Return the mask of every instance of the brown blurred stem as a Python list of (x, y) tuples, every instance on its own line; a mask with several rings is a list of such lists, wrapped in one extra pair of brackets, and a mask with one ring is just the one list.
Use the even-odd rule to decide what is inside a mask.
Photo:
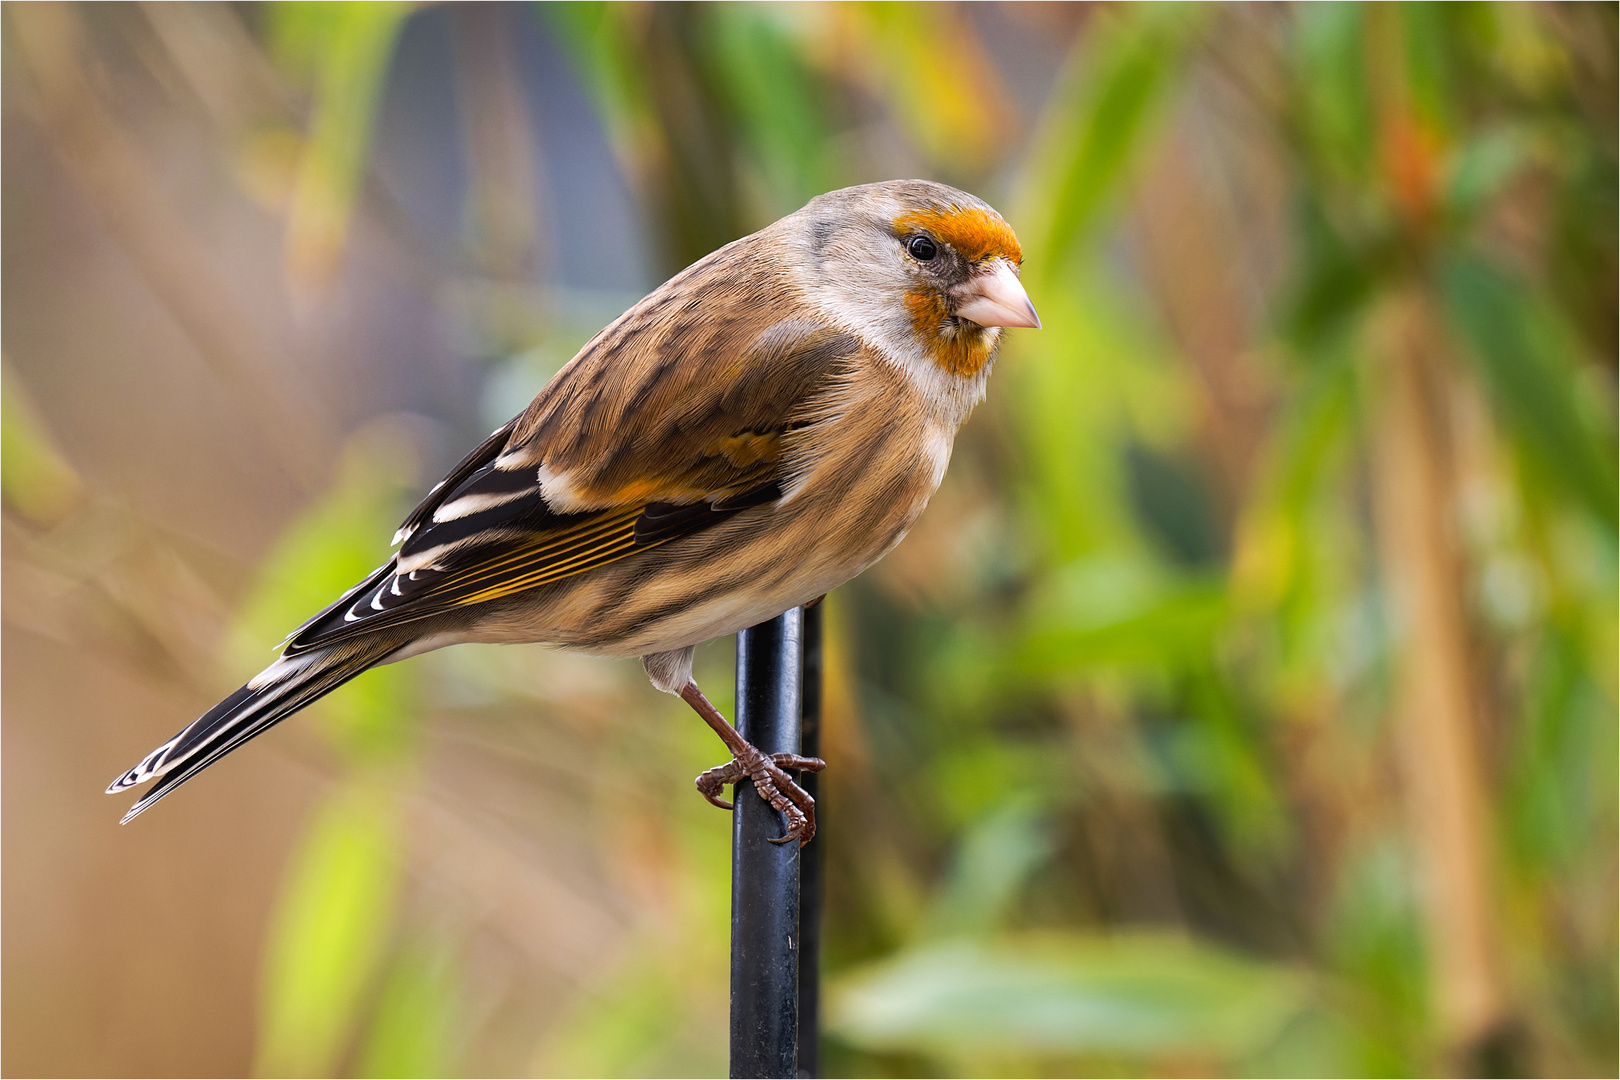
[(66, 169), (148, 285), (194, 345), (200, 357), (221, 381), (241, 385), (268, 407), (263, 432), (289, 476), (308, 488), (316, 485), (331, 425), (311, 414), (312, 402), (293, 404), (271, 376), (277, 365), (255, 346), (251, 321), (220, 283), (224, 279), (189, 220), (165, 195), (149, 166), (125, 135), (89, 75), (94, 65), (78, 6), (62, 3), (41, 3), (6, 7), (12, 39), (26, 65), (43, 129)]
[(1240, 261), (1231, 257), (1236, 246), (1230, 220), (1198, 179), (1198, 164), (1186, 136), (1177, 134), (1164, 148), (1159, 169), (1149, 170), (1140, 187), (1138, 217), (1148, 267), (1169, 324), (1191, 365), (1200, 392), (1201, 436), (1228, 508), (1242, 505), (1252, 469), (1266, 433), (1270, 391), (1250, 349), (1250, 333), (1239, 279)]
[(1382, 396), (1373, 474), (1380, 546), (1400, 648), (1395, 727), (1413, 850), (1420, 864), (1431, 985), (1444, 1067), (1460, 1075), (1505, 1075), (1492, 1071), (1507, 1017), (1500, 939), (1492, 904), (1491, 825), (1479, 743), (1482, 698), (1472, 676), (1463, 594), (1463, 563), (1452, 521), (1457, 503), (1444, 389), (1446, 347), (1427, 296), (1411, 287), (1390, 300), (1373, 323), (1382, 363)]
[(659, 136), (650, 150), (642, 191), (663, 231), (662, 244), (666, 272), (672, 273), (750, 230), (741, 189), (734, 135), (719, 92), (704, 61), (703, 38), (707, 22), (715, 16), (706, 5), (673, 1), (649, 6), (638, 39), (642, 69)]
[(1413, 851), (1420, 863), (1430, 982), (1441, 1067), (1457, 1075), (1515, 1075), (1515, 1066), (1504, 1060), (1510, 1030), (1501, 941), (1492, 902), (1492, 824), (1479, 743), (1484, 700), (1472, 672), (1464, 595), (1465, 566), (1455, 530), (1457, 495), (1447, 390), (1449, 348), (1433, 299), (1422, 284), (1441, 198), (1438, 136), (1415, 108), (1411, 86), (1408, 12), (1391, 4), (1366, 8), (1367, 73), (1377, 117), (1379, 177), (1385, 198), (1399, 218), (1407, 273), (1370, 323), (1383, 369), (1374, 481), (1380, 547), (1399, 645), (1396, 738)]
[(471, 175), (474, 244), (481, 270), (497, 279), (525, 281), (537, 272), (543, 235), (537, 215), (537, 151), (512, 44), (517, 32), (512, 19), (529, 16), (525, 10), (498, 5), (466, 4), (451, 8), (458, 97)]

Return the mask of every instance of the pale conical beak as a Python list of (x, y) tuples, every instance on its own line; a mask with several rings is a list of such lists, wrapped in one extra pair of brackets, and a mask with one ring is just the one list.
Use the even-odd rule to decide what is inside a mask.
[(1041, 328), (1040, 320), (1011, 263), (999, 258), (993, 261), (989, 269), (978, 274), (962, 288), (953, 314), (985, 327), (1012, 327)]

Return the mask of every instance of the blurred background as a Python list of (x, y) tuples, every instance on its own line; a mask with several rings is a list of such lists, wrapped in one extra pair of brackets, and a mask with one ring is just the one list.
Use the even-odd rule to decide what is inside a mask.
[[(836, 186), (911, 175), (947, 181), (991, 200), (1019, 232), (1043, 331), (1013, 332), (935, 503), (899, 550), (828, 600), (826, 1047), (828, 1075), (1615, 1075), (1617, 1060), (1616, 5), (1606, 4), (1225, 5), (991, 4), (10, 4), (3, 8), (4, 1073), (9, 1075), (718, 1075), (726, 1070), (729, 821), (690, 787), (721, 747), (682, 704), (650, 689), (637, 666), (522, 647), (461, 647), (367, 674), (122, 829), (104, 784), (268, 661), (284, 634), (385, 558), (392, 528), (442, 469), (520, 408), (594, 331), (679, 267)], [(699, 681), (729, 711), (732, 642), (699, 651)]]

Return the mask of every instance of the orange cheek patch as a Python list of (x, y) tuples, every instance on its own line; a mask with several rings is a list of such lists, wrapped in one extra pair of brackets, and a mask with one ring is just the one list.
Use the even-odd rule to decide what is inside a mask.
[(1015, 234), (1003, 220), (992, 212), (976, 207), (911, 212), (894, 219), (894, 226), (898, 231), (925, 230), (955, 248), (962, 256), (972, 261), (978, 261), (988, 257), (1004, 257), (1015, 263), (1022, 262), (1021, 249)]
[(943, 296), (931, 290), (925, 291), (912, 290), (907, 292), (905, 299), (914, 332), (920, 340), (927, 341), (937, 336), (945, 319), (949, 316), (948, 306)]
[(906, 294), (906, 302), (915, 335), (924, 345), (931, 360), (949, 374), (961, 377), (970, 377), (976, 374), (989, 359), (994, 339), (993, 333), (981, 328), (959, 324), (954, 328), (948, 326), (949, 309), (943, 296), (930, 292), (911, 291)]

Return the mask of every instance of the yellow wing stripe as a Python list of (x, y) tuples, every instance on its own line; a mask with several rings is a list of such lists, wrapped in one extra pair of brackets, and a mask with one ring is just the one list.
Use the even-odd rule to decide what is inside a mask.
[(635, 553), (659, 545), (651, 544), (638, 548), (630, 536), (615, 544), (606, 544), (569, 564), (556, 565), (519, 577), (507, 580), (482, 591), (456, 600), (457, 605), (476, 603), (505, 596), (617, 561)]
[(618, 513), (609, 518), (598, 518), (558, 533), (543, 534), (532, 539), (527, 544), (490, 561), (468, 567), (448, 577), (440, 587), (460, 586), (500, 577), (505, 572), (569, 550), (582, 544), (589, 544), (614, 531), (633, 519), (642, 509), (637, 507), (630, 510)]
[[(552, 562), (526, 571), (521, 568), (514, 574), (502, 576), (486, 589), (476, 595), (485, 599), (484, 592), (493, 592), (499, 596), (529, 584), (537, 584), (542, 579), (552, 579), (589, 566), (593, 557), (612, 550), (618, 545), (633, 546), (633, 536), (627, 535), (619, 538), (608, 537), (604, 542), (571, 555), (566, 561)], [(491, 580), (491, 575), (484, 575), (470, 583)], [(464, 599), (457, 602), (465, 603), (470, 601)]]
[[(542, 544), (513, 553), (494, 562), (473, 568), (445, 582), (441, 588), (448, 589), (493, 582), (486, 587), (453, 600), (454, 605), (463, 606), (506, 596), (621, 559), (640, 549), (635, 544), (633, 522), (643, 507), (634, 508), (571, 530), (564, 540), (549, 535)], [(551, 562), (560, 553), (563, 558)]]
[(598, 517), (558, 532), (542, 534), (525, 546), (519, 548), (495, 560), (470, 567), (452, 576), (445, 582), (445, 586), (467, 584), (499, 575), (503, 570), (549, 556), (581, 542), (588, 543), (639, 515), (644, 507), (638, 505), (623, 510), (609, 517)]

